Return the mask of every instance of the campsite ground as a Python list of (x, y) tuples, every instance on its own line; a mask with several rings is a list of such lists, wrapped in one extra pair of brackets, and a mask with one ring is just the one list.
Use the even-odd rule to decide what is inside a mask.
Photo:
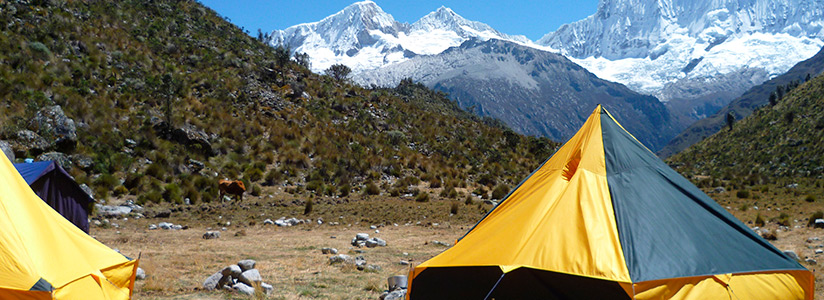
[[(305, 198), (274, 191), (269, 196), (245, 199), (243, 203), (214, 203), (172, 207), (163, 205), (147, 207), (145, 215), (152, 216), (156, 211), (173, 210), (170, 218), (112, 219), (119, 227), (93, 227), (91, 234), (110, 247), (120, 249), (126, 256), (141, 256), (141, 267), (147, 271), (148, 279), (136, 282), (135, 299), (254, 299), (231, 293), (200, 290), (203, 279), (225, 267), (243, 259), (254, 259), (265, 281), (276, 288), (266, 299), (376, 299), (386, 287), (386, 277), (407, 273), (409, 267), (399, 264), (403, 260), (417, 265), (447, 248), (432, 241), (452, 243), (469, 229), (491, 207), (478, 201), (467, 205), (464, 201), (435, 199), (422, 203), (409, 198), (369, 197), (354, 195), (345, 199), (313, 198), (313, 212), (304, 216)], [(824, 249), (824, 230), (808, 228), (806, 219), (815, 211), (822, 210), (822, 199), (806, 202), (806, 194), (821, 193), (814, 188), (800, 192), (779, 187), (756, 189), (746, 198), (738, 198), (735, 190), (710, 195), (741, 220), (752, 223), (759, 213), (766, 222), (764, 228), (779, 237), (772, 242), (781, 250), (794, 250), (800, 257), (803, 265), (816, 273), (817, 283), (822, 279), (815, 265), (803, 262), (808, 257), (824, 262), (824, 255), (815, 253), (815, 249)], [(363, 256), (369, 264), (378, 264), (382, 269), (377, 272), (363, 272), (351, 267), (328, 264), (328, 255), (321, 254), (322, 247), (333, 247), (350, 256)], [(379, 237), (389, 242), (387, 247), (357, 249), (349, 244), (354, 235), (361, 232)], [(287, 227), (263, 225), (263, 220), (281, 217), (312, 219), (313, 223)], [(149, 230), (148, 225), (166, 222), (190, 226), (187, 230)], [(208, 230), (220, 230), (226, 226), (219, 239), (204, 240), (201, 236)], [(816, 299), (824, 299), (824, 289), (816, 284)], [(783, 227), (777, 223), (789, 220), (789, 226)], [(453, 204), (458, 207), (457, 214), (451, 214)], [(316, 224), (319, 217), (325, 221), (323, 225)]]

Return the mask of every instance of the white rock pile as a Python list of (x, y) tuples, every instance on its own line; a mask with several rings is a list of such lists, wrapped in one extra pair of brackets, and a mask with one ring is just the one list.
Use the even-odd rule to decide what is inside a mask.
[(273, 290), (272, 286), (262, 281), (262, 277), (257, 269), (255, 269), (256, 262), (253, 260), (243, 260), (234, 265), (230, 265), (208, 277), (203, 284), (204, 290), (220, 290), (235, 291), (242, 294), (249, 295), (254, 295), (256, 292), (256, 287), (260, 289), (267, 295)]
[(387, 242), (380, 238), (374, 237), (370, 238), (368, 234), (364, 233), (358, 233), (351, 242), (351, 245), (360, 248), (366, 246), (367, 248), (382, 247), (387, 246)]

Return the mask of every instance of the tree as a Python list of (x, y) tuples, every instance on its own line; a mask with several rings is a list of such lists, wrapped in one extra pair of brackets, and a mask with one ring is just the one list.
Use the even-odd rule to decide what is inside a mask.
[(257, 40), (261, 42), (265, 41), (264, 40), (264, 34), (263, 34), (261, 29), (259, 27), (257, 30)]
[(726, 116), (726, 122), (728, 126), (730, 131), (733, 129), (733, 124), (735, 121), (736, 120), (734, 112), (730, 111)]
[(348, 67), (346, 65), (340, 64), (335, 64), (326, 69), (325, 71), (326, 75), (330, 76), (336, 80), (341, 81), (347, 78), (351, 72), (352, 70)]
[(290, 60), (290, 55), (291, 51), (288, 46), (280, 45), (278, 45), (275, 49), (275, 60), (278, 67), (281, 68), (285, 66)]
[(308, 54), (304, 52), (303, 53), (295, 52), (294, 57), (295, 60), (297, 64), (306, 68), (309, 69), (311, 65), (310, 60), (310, 58)]
[(777, 97), (775, 92), (771, 92), (769, 98), (769, 102), (770, 106), (775, 106), (777, 103)]
[(805, 78), (805, 82), (808, 82), (811, 78), (811, 74), (809, 73), (807, 73)]
[(778, 100), (781, 100), (783, 98), (784, 92), (784, 86), (780, 85), (779, 84), (776, 88), (776, 91)]

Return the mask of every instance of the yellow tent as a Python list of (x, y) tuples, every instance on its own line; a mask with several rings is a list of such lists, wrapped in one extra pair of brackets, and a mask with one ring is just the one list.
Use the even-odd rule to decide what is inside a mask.
[(414, 268), (410, 273), (409, 299), (707, 299), (813, 300), (813, 274), (760, 237), (658, 158), (620, 126), (600, 105), (575, 135), (451, 248)]
[(131, 299), (138, 260), (131, 260), (109, 248), (85, 233), (64, 218), (37, 196), (16, 170), (5, 154), (0, 154), (0, 193), (0, 299)]

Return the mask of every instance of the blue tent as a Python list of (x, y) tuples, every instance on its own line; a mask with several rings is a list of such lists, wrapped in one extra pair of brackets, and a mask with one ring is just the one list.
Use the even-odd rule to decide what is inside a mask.
[(91, 197), (85, 192), (80, 187), (67, 172), (54, 161), (40, 161), (42, 162), (24, 163), (18, 163), (13, 165), (36, 194), (59, 213), (86, 233), (89, 233), (88, 217), (93, 201)]

